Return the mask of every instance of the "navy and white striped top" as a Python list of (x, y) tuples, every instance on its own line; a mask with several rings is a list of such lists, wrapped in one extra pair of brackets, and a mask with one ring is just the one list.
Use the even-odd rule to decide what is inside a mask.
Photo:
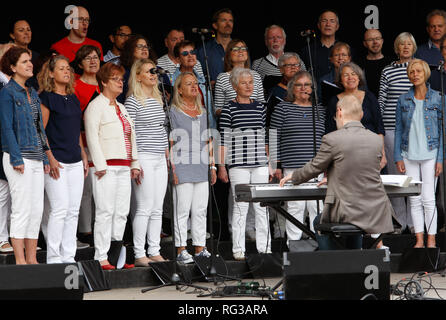
[(222, 109), (220, 121), (220, 130), (221, 138), (220, 145), (227, 147), (226, 157), (225, 161), (229, 168), (240, 167), (261, 167), (267, 165), (266, 145), (268, 144), (268, 138), (266, 134), (266, 109), (262, 102), (253, 101), (249, 104), (240, 104), (231, 100), (228, 105)]
[(165, 127), (166, 115), (161, 104), (156, 100), (152, 98), (148, 98), (144, 101), (144, 105), (141, 104), (139, 100), (133, 96), (128, 97), (125, 103), (126, 109), (135, 125), (136, 141), (138, 152), (140, 154), (164, 154), (168, 146), (167, 133)]
[(398, 100), (401, 95), (407, 93), (412, 86), (413, 86), (408, 77), (407, 72), (408, 62), (401, 64), (396, 63), (398, 62), (394, 62), (383, 69), (380, 82), (379, 98), (378, 99), (382, 115), (385, 130), (395, 131), (395, 113)]
[[(269, 146), (271, 159), (279, 160), (283, 168), (292, 169), (297, 169), (302, 167), (314, 158), (313, 117), (312, 107), (304, 107), (296, 105), (290, 102), (281, 102), (276, 106), (271, 119)], [(316, 152), (320, 147), (322, 138), (325, 133), (325, 111), (323, 107), (319, 105), (319, 119), (316, 118)]]
[[(232, 100), (236, 98), (237, 94), (234, 89), (230, 81), (230, 72), (225, 72), (218, 75), (216, 82), (214, 96), (215, 94), (214, 102), (216, 110), (221, 109), (227, 105)], [(251, 94), (251, 99), (264, 103), (265, 101), (264, 91), (261, 77), (258, 73), (254, 71), (254, 75), (253, 79), (254, 83), (254, 88), (252, 96)]]
[(43, 146), (47, 143), (43, 140), (43, 136), (44, 135), (40, 134), (39, 127), (40, 129), (39, 118), (40, 100), (34, 101), (30, 104), (32, 110), (32, 114), (34, 122), (34, 129), (30, 129), (36, 131), (37, 141), (38, 144), (36, 149), (31, 151), (25, 150), (21, 150), (21, 154), (24, 159), (31, 160), (44, 161), (45, 157), (45, 152)]

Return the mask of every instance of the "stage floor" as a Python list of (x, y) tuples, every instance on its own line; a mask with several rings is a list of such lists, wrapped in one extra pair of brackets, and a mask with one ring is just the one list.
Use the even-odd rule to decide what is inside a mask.
[[(88, 293), (84, 294), (84, 300), (163, 300), (174, 301), (179, 300), (198, 301), (202, 300), (211, 301), (235, 301), (259, 301), (263, 299), (259, 297), (231, 297), (226, 298), (198, 297), (199, 293), (195, 292), (193, 288), (189, 288), (182, 290), (176, 290), (175, 286), (171, 286), (144, 293), (140, 293), (143, 288), (121, 289), (115, 289), (107, 291)], [(429, 277), (424, 275), (421, 282), (426, 298), (437, 299), (446, 299), (446, 277), (443, 277), (439, 274), (430, 274)], [(412, 278), (413, 274), (401, 274), (393, 273), (391, 276), (391, 285), (396, 285), (401, 281), (403, 285), (407, 283), (404, 279), (408, 280)], [(263, 285), (264, 281), (267, 287), (274, 287), (282, 278), (270, 278), (268, 279), (263, 279), (247, 280), (243, 282), (249, 281), (258, 282)], [(214, 289), (216, 288), (213, 283), (196, 283), (197, 285)], [(403, 296), (392, 295), (390, 300), (400, 300)], [(224, 284), (232, 287), (238, 283), (229, 281)], [(413, 280), (421, 280), (418, 277), (414, 277)], [(433, 284), (431, 287), (429, 283)]]

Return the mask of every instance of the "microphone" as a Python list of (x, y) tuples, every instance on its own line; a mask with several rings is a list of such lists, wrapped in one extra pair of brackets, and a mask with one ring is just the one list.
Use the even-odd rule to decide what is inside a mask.
[(309, 30), (305, 30), (300, 32), (300, 36), (303, 37), (311, 36), (315, 34), (314, 30), (307, 29)]
[(155, 68), (151, 68), (149, 72), (152, 74), (165, 75), (163, 74), (170, 73), (167, 70)]
[(206, 28), (198, 28), (194, 27), (196, 28), (192, 28), (192, 32), (194, 33), (203, 34), (207, 34), (212, 32), (212, 31)]

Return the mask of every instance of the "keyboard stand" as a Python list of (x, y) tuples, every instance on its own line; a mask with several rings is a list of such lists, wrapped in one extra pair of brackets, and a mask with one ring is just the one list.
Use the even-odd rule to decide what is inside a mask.
[(268, 203), (262, 202), (261, 205), (263, 207), (267, 207), (271, 208), (275, 210), (284, 217), (291, 223), (300, 229), (304, 233), (314, 240), (317, 241), (317, 239), (315, 233), (311, 231), (308, 227), (299, 221), (290, 214), (282, 207), (280, 202), (266, 202)]

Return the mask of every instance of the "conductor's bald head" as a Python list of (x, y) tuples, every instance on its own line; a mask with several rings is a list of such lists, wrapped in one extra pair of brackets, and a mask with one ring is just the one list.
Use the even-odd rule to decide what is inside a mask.
[(339, 129), (345, 126), (348, 122), (357, 121), (361, 121), (363, 116), (363, 111), (362, 106), (359, 100), (355, 96), (349, 95), (339, 100), (337, 105), (336, 116), (336, 120), (337, 128)]

